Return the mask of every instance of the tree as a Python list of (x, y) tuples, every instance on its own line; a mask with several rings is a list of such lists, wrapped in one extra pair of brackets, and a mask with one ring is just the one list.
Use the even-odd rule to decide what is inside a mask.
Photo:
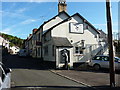
[(23, 43), (23, 39), (16, 37), (18, 36), (7, 35), (9, 34), (0, 33), (1, 36), (5, 39), (9, 40), (10, 44), (10, 46), (17, 46), (21, 48), (22, 48)]

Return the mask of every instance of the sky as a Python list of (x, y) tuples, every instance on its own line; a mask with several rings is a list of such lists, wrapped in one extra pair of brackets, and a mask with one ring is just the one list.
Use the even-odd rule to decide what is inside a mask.
[[(19, 37), (20, 38), (25, 39), (31, 34), (33, 29), (35, 28), (39, 28), (44, 22), (50, 19), (56, 15), (58, 14), (58, 2), (2, 2), (1, 4), (0, 2), (0, 6), (3, 6), (1, 7), (0, 8), (0, 20), (2, 23), (0, 26), (0, 32), (8, 34)], [(94, 26), (98, 29), (102, 29), (103, 31), (107, 33), (106, 20), (106, 3), (104, 2), (67, 2), (67, 13), (70, 15), (74, 15), (72, 14), (78, 13), (84, 17), (87, 20)], [(118, 32), (118, 2), (111, 2), (112, 20), (113, 28), (113, 32)]]

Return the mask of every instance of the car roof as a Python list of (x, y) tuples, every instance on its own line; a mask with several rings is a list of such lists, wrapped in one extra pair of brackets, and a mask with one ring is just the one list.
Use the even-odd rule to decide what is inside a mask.
[[(97, 55), (95, 56), (100, 56), (100, 57), (104, 56), (105, 57), (110, 57), (107, 55)], [(115, 56), (114, 58), (120, 59), (120, 58)]]
[(114, 57), (116, 58), (120, 60), (120, 58), (118, 57)]

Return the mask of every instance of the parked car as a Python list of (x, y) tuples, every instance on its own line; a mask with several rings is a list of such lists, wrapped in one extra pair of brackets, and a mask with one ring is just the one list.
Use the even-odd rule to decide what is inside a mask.
[[(101, 68), (105, 68), (109, 69), (109, 56), (101, 55), (99, 55), (92, 58), (94, 59), (90, 60), (89, 65), (90, 66), (92, 66), (95, 70), (99, 70)], [(114, 61), (115, 68), (116, 70), (120, 70), (120, 58), (116, 57), (114, 57), (115, 63)]]
[(11, 69), (7, 68), (0, 62), (0, 90), (6, 90), (10, 89), (11, 85)]
[(18, 51), (18, 56), (23, 57), (23, 56), (27, 56), (27, 54), (26, 49), (20, 49), (19, 53)]

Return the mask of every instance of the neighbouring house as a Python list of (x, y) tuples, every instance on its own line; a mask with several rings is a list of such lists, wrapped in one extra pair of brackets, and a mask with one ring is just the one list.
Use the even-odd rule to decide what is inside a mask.
[(66, 8), (67, 6), (65, 2), (60, 0), (59, 0), (58, 7), (58, 15), (55, 16), (49, 20), (45, 22), (34, 32), (34, 29), (32, 34), (25, 42), (27, 43), (26, 47), (28, 50), (32, 50), (32, 54), (31, 55), (32, 57), (41, 58), (45, 61), (53, 62), (54, 63), (56, 68), (58, 68), (63, 67), (65, 63), (64, 52), (65, 51), (66, 53), (68, 62), (70, 67), (72, 68), (74, 64), (78, 64), (82, 62), (85, 62), (90, 59), (94, 56), (98, 54), (103, 54), (105, 51), (107, 47), (106, 34), (103, 34), (103, 31), (99, 30), (98, 30), (89, 22), (82, 16), (78, 13), (75, 13), (75, 14), (71, 16), (66, 12)]
[(26, 50), (29, 56), (32, 56), (32, 51), (33, 47), (32, 40), (32, 34), (29, 34), (29, 37), (27, 38), (27, 42), (26, 46), (27, 44)]
[(0, 46), (4, 46), (5, 48), (9, 49), (9, 44), (10, 42), (2, 37), (1, 35), (0, 38)]
[(11, 46), (9, 50), (11, 54), (18, 54), (18, 53), (20, 50), (21, 49), (17, 46)]
[[(40, 56), (38, 55), (36, 54), (39, 53), (37, 49), (38, 48), (38, 44), (37, 40), (41, 38), (39, 37), (38, 39), (37, 35), (38, 36), (36, 32), (39, 30), (35, 28), (36, 29), (33, 29), (31, 40), (32, 46), (31, 52), (32, 50), (31, 55), (31, 56), (35, 58)], [(40, 50), (39, 49), (39, 51), (40, 51)]]

